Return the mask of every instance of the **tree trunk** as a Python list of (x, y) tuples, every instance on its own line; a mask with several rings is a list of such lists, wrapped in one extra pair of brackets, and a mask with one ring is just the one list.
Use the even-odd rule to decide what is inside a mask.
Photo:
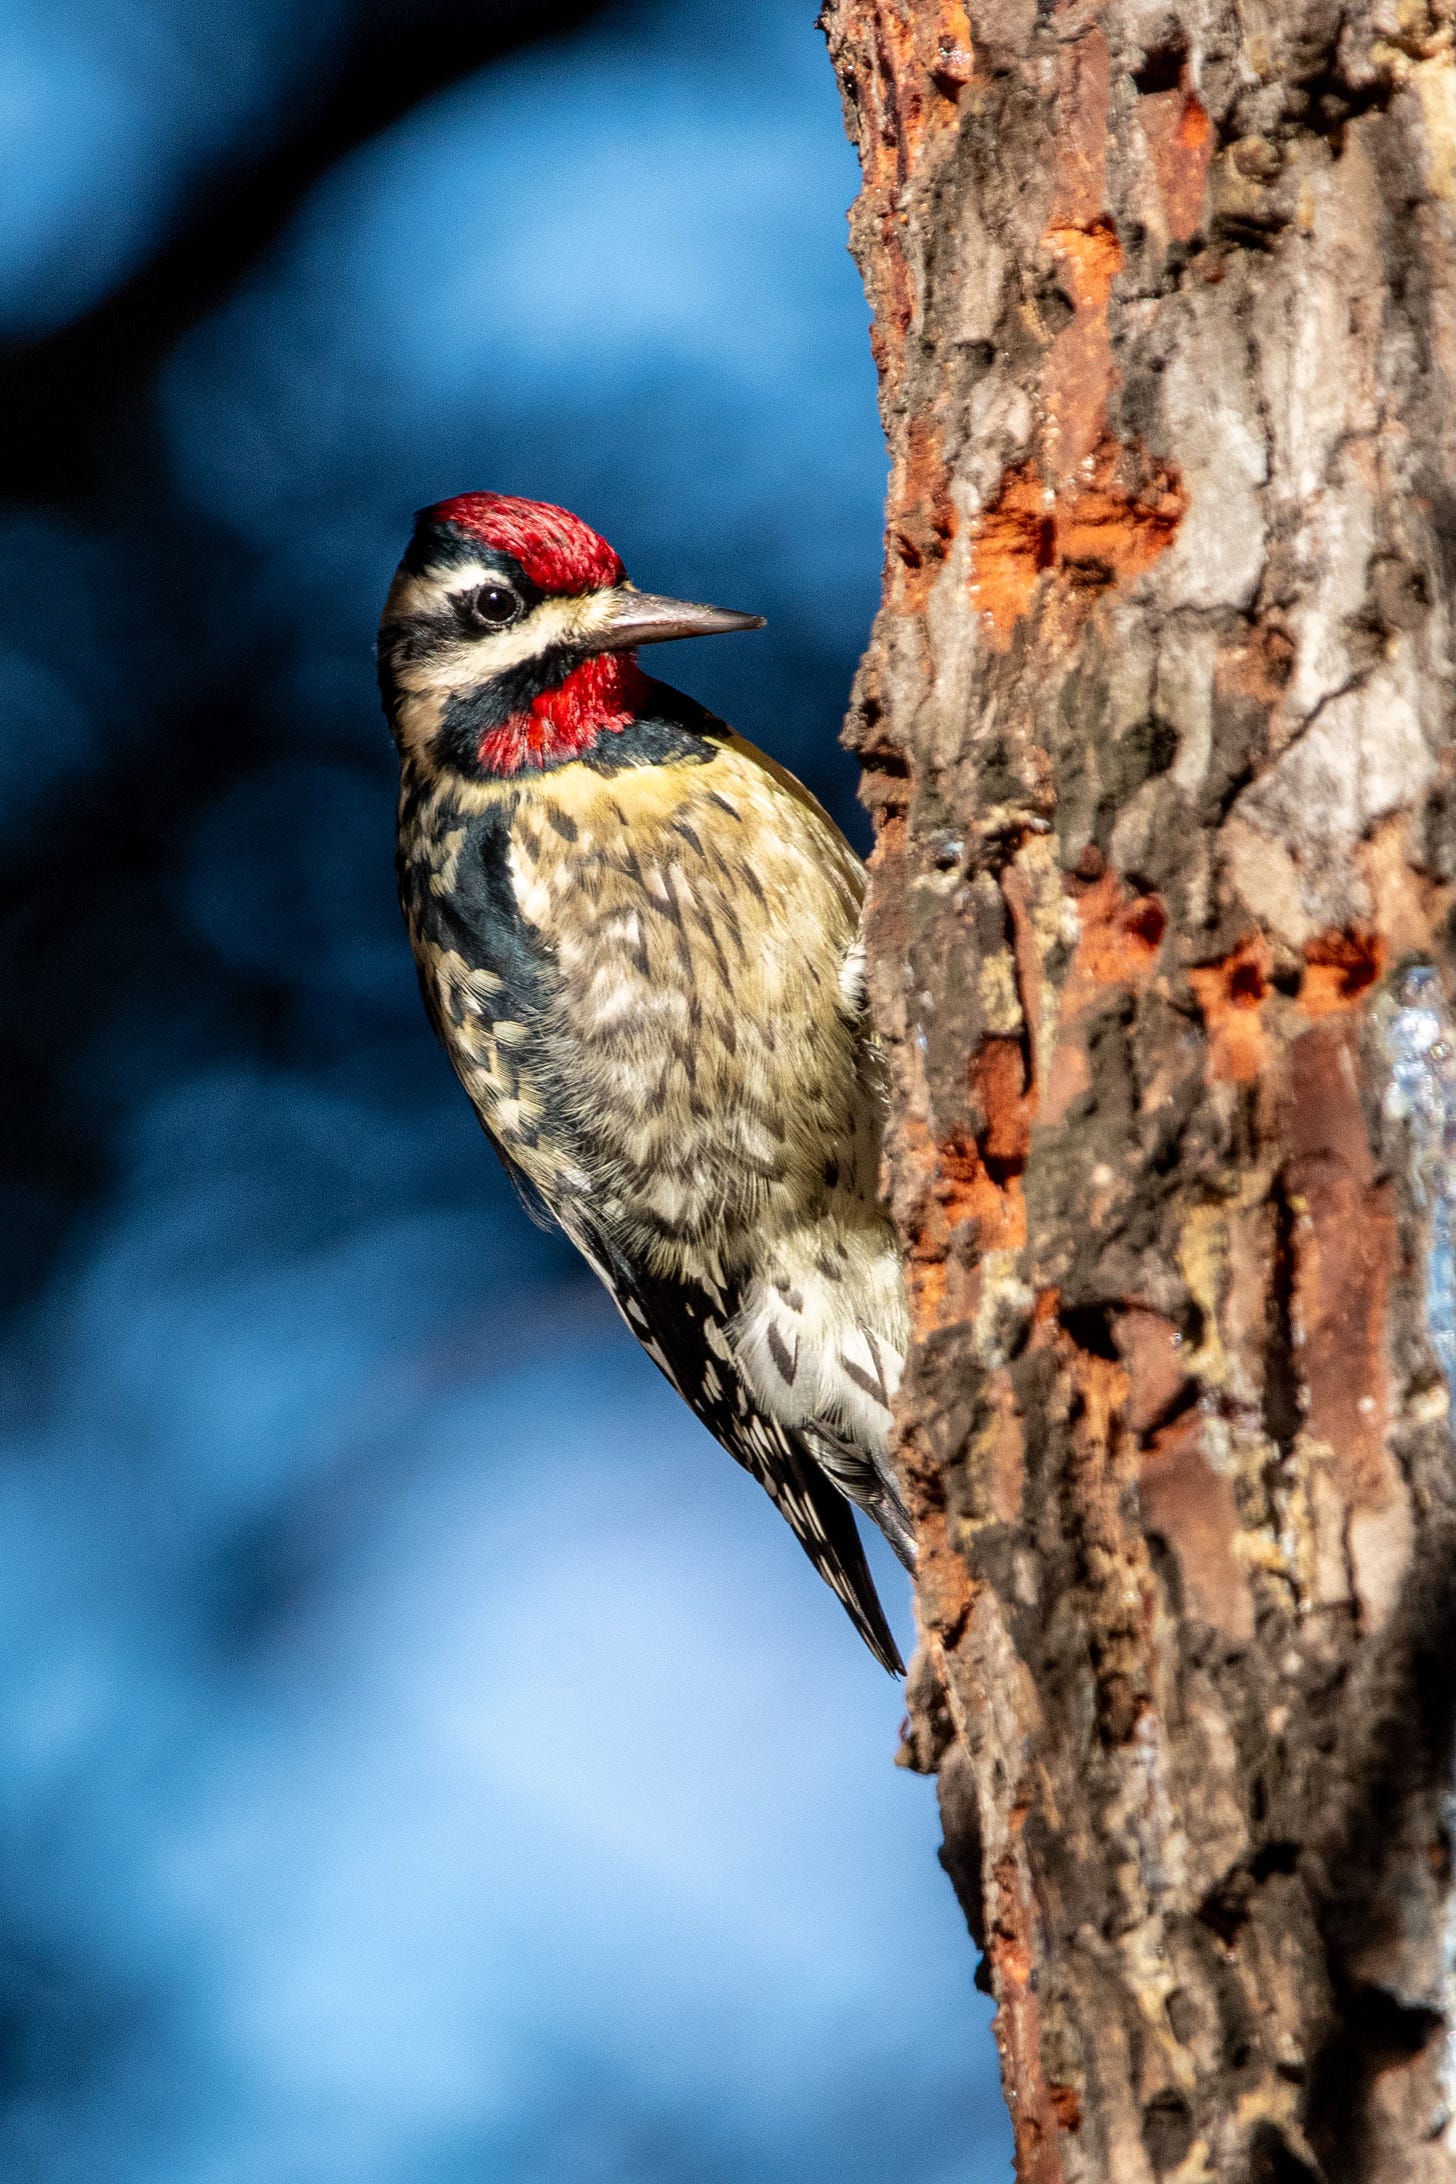
[(869, 922), (873, 1002), (893, 1060), (887, 1186), (908, 1262), (916, 1332), (900, 1410), (904, 1462), (923, 1551), (907, 1760), (939, 1775), (947, 1863), (986, 1961), (1023, 2184), (1456, 2178), (1456, 1909), (1452, 1895), (1456, 1498), (1447, 1377), (1456, 1366), (1456, 1022), (1449, 1005), (1456, 829), (1451, 673), (1453, 146), (1450, 41), (1426, 0), (979, 0), (830, 0), (826, 28), (865, 176), (852, 233), (871, 301), (891, 464), (885, 597), (850, 719), (878, 829)]

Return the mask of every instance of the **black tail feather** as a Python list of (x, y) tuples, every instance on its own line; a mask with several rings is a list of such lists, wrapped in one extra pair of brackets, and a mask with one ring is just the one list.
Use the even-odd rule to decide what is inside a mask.
[(779, 1503), (815, 1568), (836, 1593), (872, 1654), (891, 1675), (903, 1677), (906, 1668), (881, 1605), (850, 1504), (807, 1451), (796, 1453), (796, 1495)]

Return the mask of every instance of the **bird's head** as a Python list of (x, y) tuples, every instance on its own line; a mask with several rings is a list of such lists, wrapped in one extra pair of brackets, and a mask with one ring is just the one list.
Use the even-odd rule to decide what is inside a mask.
[(642, 593), (628, 583), (618, 554), (583, 521), (559, 507), (496, 494), (474, 492), (423, 510), (386, 602), (379, 636), (379, 673), (385, 709), (401, 753), (426, 769), (485, 779), (556, 765), (589, 752), (602, 736), (619, 733), (636, 719), (648, 687), (634, 656), (639, 645), (761, 626), (763, 617)]

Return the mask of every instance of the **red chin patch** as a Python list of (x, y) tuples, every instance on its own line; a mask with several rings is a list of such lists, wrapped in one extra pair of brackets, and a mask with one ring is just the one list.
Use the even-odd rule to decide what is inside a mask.
[(632, 652), (599, 654), (578, 664), (556, 688), (539, 693), (525, 710), (484, 734), (477, 749), (481, 764), (492, 775), (503, 775), (565, 763), (589, 750), (603, 734), (619, 733), (638, 718), (647, 684)]
[(531, 581), (547, 592), (568, 593), (590, 590), (621, 581), (624, 566), (613, 548), (578, 517), (557, 506), (499, 494), (467, 493), (436, 505), (424, 513), (430, 521), (452, 524), (515, 558)]

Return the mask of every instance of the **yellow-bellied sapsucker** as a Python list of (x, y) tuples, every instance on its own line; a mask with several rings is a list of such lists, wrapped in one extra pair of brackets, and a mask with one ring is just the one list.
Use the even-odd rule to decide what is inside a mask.
[(607, 1286), (633, 1333), (715, 1436), (764, 1486), (884, 1666), (903, 1667), (866, 1564), (850, 1503), (867, 1512), (911, 1568), (913, 1539), (889, 1455), (890, 1410), (908, 1334), (901, 1266), (877, 1193), (883, 1070), (866, 1009), (858, 931), (864, 870), (831, 821), (800, 783), (689, 698), (642, 674), (635, 648), (662, 640), (759, 626), (762, 618), (640, 593), (626, 581), (618, 555), (581, 520), (551, 505), (470, 493), (423, 512), (389, 595), (380, 629), (380, 684), (402, 765), (398, 845), (400, 891), (427, 1010), (488, 1133), (530, 1198), (559, 1224)]

